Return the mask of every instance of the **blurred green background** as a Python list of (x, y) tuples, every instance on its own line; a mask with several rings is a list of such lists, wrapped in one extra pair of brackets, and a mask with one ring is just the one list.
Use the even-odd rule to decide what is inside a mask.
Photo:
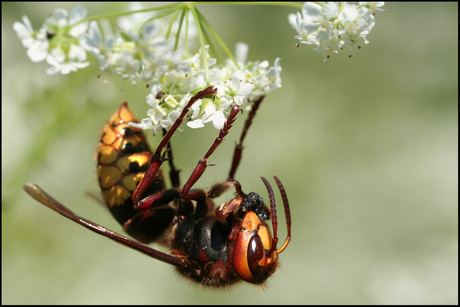
[[(321, 55), (305, 44), (296, 49), (295, 33), (287, 21), (288, 14), (297, 11), (291, 8), (205, 5), (198, 7), (231, 49), (239, 40), (249, 44), (249, 60), (269, 60), (272, 66), (276, 57), (281, 57), (283, 86), (265, 99), (247, 136), (243, 161), (236, 175), (245, 191), (257, 191), (267, 198), (260, 176), (271, 178), (274, 173), (283, 181), (291, 204), (292, 242), (280, 258), (282, 267), (270, 280), (262, 293), (244, 282), (224, 291), (206, 289), (187, 282), (175, 272), (174, 268), (92, 233), (35, 202), (21, 188), (26, 181), (36, 183), (78, 214), (116, 231), (122, 230), (106, 211), (85, 195), (85, 191), (97, 191), (95, 151), (102, 127), (121, 102), (128, 101), (137, 117), (144, 117), (147, 108), (145, 97), (149, 91), (143, 84), (131, 86), (114, 76), (109, 76), (107, 85), (97, 78), (97, 65), (70, 75), (46, 75), (46, 63), (32, 64), (11, 25), (25, 14), (37, 30), (53, 10), (59, 7), (72, 10), (74, 3), (2, 3), (2, 304), (458, 304), (458, 3), (387, 3), (387, 13), (377, 12), (375, 28), (368, 37), (371, 43), (360, 50), (353, 48), (353, 58), (345, 50), (324, 64)], [(184, 181), (217, 134), (212, 127), (204, 130), (178, 132), (173, 141), (175, 158)], [(217, 165), (208, 170), (196, 186), (207, 187), (227, 175), (235, 141), (239, 135), (245, 113), (209, 161)], [(121, 3), (86, 3), (90, 15), (123, 10), (126, 6)], [(284, 219), (280, 217), (280, 241), (286, 234)], [(152, 137), (151, 145), (160, 140)]]

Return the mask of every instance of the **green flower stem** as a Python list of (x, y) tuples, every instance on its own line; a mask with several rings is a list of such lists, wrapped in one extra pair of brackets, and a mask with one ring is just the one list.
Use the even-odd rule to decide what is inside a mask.
[(189, 7), (194, 17), (198, 33), (200, 44), (203, 62), (204, 69), (205, 71), (205, 75), (207, 86), (211, 85), (210, 84), (209, 67), (206, 51), (204, 38), (203, 33), (201, 26), (200, 18), (199, 17), (196, 9), (194, 5), (190, 3)]
[(165, 37), (168, 40), (171, 34), (172, 28), (174, 24), (177, 19), (178, 15), (181, 14), (180, 19), (178, 32), (176, 35), (176, 39), (175, 43), (174, 50), (177, 50), (178, 45), (179, 41), (179, 34), (181, 30), (185, 12), (185, 10), (181, 10), (183, 11), (177, 11), (173, 16), (168, 26), (168, 28)]
[[(84, 22), (108, 18), (114, 18), (139, 13), (165, 10), (165, 11), (147, 20), (144, 25), (153, 20), (162, 18), (172, 14), (174, 15), (167, 31), (167, 38), (170, 35), (173, 23), (177, 18), (179, 12), (182, 12), (179, 28), (177, 35), (174, 49), (177, 50), (180, 34), (180, 30), (184, 21), (184, 16), (186, 19), (185, 52), (188, 56), (188, 35), (189, 31), (188, 9), (192, 12), (198, 32), (206, 80), (208, 87), (210, 83), (209, 70), (209, 65), (205, 46), (207, 41), (211, 47), (211, 41), (209, 38), (208, 33), (204, 31), (207, 28), (211, 34), (216, 39), (218, 43), (227, 55), (235, 64), (238, 69), (240, 68), (235, 58), (223, 41), (217, 34), (201, 13), (196, 9), (196, 4), (205, 4), (198, 2), (185, 2), (183, 3), (178, 3), (170, 4), (158, 7), (125, 12), (102, 14), (86, 18), (70, 26), (69, 29), (74, 26)], [(204, 2), (207, 4), (214, 3), (212, 4), (253, 5), (272, 5), (298, 8), (302, 9), (303, 3), (279, 2), (270, 2), (266, 3), (262, 2)]]
[(300, 8), (300, 9), (304, 6), (303, 2), (195, 2), (195, 4), (206, 4), (235, 5), (253, 5), (274, 6), (282, 6), (287, 7)]
[[(152, 8), (138, 10), (126, 12), (111, 13), (98, 15), (90, 17), (83, 19), (76, 23), (70, 26), (72, 27), (81, 23), (94, 20), (98, 20), (102, 19), (113, 18), (129, 15), (139, 13), (154, 11), (169, 9), (171, 8), (173, 10), (167, 11), (170, 13), (161, 17), (163, 17), (168, 15), (171, 14), (171, 11), (181, 10), (185, 4), (181, 3), (173, 3), (175, 4), (171, 4), (163, 6)], [(158, 18), (158, 16), (155, 17)]]
[(236, 60), (233, 55), (222, 40), (220, 38), (216, 32), (214, 31), (212, 27), (200, 13), (200, 21), (204, 24), (214, 37), (217, 41), (221, 47), (227, 55), (235, 64), (238, 68), (239, 70), (240, 68)]
[(153, 8), (142, 9), (133, 11), (104, 14), (94, 16), (86, 18), (70, 26), (69, 29), (74, 26), (84, 22), (108, 18), (114, 18), (139, 13), (164, 10), (168, 10), (147, 20), (144, 24), (153, 20), (162, 18), (172, 14), (176, 13), (171, 22), (166, 37), (169, 37), (172, 25), (176, 19), (179, 11), (182, 11), (182, 15), (178, 33), (177, 34), (175, 50), (177, 47), (181, 28), (183, 20), (183, 16), (186, 16), (186, 32), (185, 41), (186, 54), (188, 54), (188, 19), (187, 10), (191, 11), (194, 17), (198, 31), (204, 66), (206, 74), (206, 79), (209, 86), (209, 67), (207, 58), (204, 54), (205, 50), (205, 40), (210, 44), (212, 44), (207, 34), (203, 30), (203, 25), (207, 28), (217, 41), (227, 55), (235, 64), (239, 68), (238, 64), (233, 55), (222, 40), (212, 28), (201, 13), (196, 8), (196, 4), (204, 4), (247, 5), (272, 5), (298, 8), (302, 9), (303, 3), (283, 2), (200, 2), (187, 2), (183, 3), (175, 3)]
[(155, 16), (145, 21), (141, 28), (146, 24), (154, 20), (159, 19), (160, 19), (169, 15), (173, 14), (175, 12), (179, 12), (184, 9), (182, 7), (178, 7), (169, 10), (161, 14)]
[[(172, 17), (167, 29), (165, 36), (166, 39), (169, 39), (172, 29), (173, 25), (177, 18), (180, 13), (182, 12), (183, 15), (183, 11), (177, 11)], [(181, 23), (183, 19), (181, 15)]]
[[(185, 43), (185, 56), (187, 57), (189, 53), (188, 54), (189, 39), (189, 35), (188, 37), (189, 31), (189, 17), (188, 10), (184, 10), (183, 13), (183, 17), (182, 15), (183, 19), (185, 15), (186, 20), (186, 24)], [(179, 25), (179, 29), (177, 33), (176, 47), (176, 49), (179, 41), (180, 31), (182, 23)]]
[(212, 54), (216, 55), (217, 54), (216, 50), (214, 46), (214, 44), (210, 38), (205, 26), (202, 21), (204, 21), (201, 19), (200, 21), (202, 29), (204, 30), (203, 33), (204, 36), (209, 46), (209, 53)]

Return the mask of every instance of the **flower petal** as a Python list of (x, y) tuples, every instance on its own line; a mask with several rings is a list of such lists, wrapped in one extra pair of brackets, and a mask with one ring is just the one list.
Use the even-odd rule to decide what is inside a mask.
[(78, 5), (74, 7), (70, 14), (69, 20), (69, 24), (71, 25), (83, 19), (87, 16), (88, 11), (85, 7), (81, 5)]
[(213, 124), (214, 128), (219, 130), (222, 129), (222, 128), (226, 121), (226, 119), (223, 112), (221, 111), (217, 111), (217, 112), (213, 114)]
[(241, 86), (240, 86), (236, 92), (237, 95), (240, 95), (246, 97), (250, 94), (253, 88), (253, 84), (249, 83), (246, 83)]
[(246, 62), (248, 51), (248, 45), (244, 43), (240, 42), (239, 41), (236, 45), (235, 50), (235, 54), (236, 60), (240, 63), (244, 64)]
[(187, 122), (187, 126), (194, 129), (200, 128), (204, 127), (203, 121), (200, 119), (195, 119), (197, 120)]
[(322, 18), (322, 7), (319, 5), (315, 3), (310, 2), (306, 2), (302, 9), (302, 12), (305, 18), (309, 21), (313, 22), (317, 22), (321, 20)]

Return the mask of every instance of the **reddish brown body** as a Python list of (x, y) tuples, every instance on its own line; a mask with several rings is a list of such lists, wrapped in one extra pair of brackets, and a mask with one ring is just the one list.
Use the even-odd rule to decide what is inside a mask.
[[(210, 87), (195, 95), (184, 108), (182, 112), (170, 129), (164, 132), (164, 136), (154, 152), (150, 151), (143, 131), (127, 124), (136, 120), (124, 102), (104, 128), (97, 153), (99, 182), (104, 200), (113, 216), (123, 227), (126, 232), (138, 241), (132, 240), (78, 216), (50, 196), (36, 185), (29, 184), (25, 186), (26, 191), (35, 199), (68, 218), (98, 233), (159, 260), (176, 266), (184, 276), (203, 285), (220, 287), (230, 285), (240, 280), (260, 285), (276, 270), (279, 254), (284, 250), (290, 241), (291, 233), (291, 221), (288, 200), (283, 186), (276, 176), (274, 177), (282, 196), (286, 216), (288, 235), (282, 247), (277, 249), (277, 224), (275, 200), (272, 188), (266, 179), (261, 177), (269, 193), (270, 207), (268, 208), (258, 194), (253, 192), (245, 195), (240, 185), (233, 177), (240, 162), (243, 140), (262, 99), (255, 101), (235, 150), (228, 179), (217, 183), (209, 190), (192, 189), (195, 183), (203, 173), (208, 165), (207, 160), (228, 133), (240, 111), (238, 106), (232, 107), (226, 122), (204, 157), (198, 161), (197, 165), (187, 181), (181, 189), (178, 171), (173, 163), (170, 141), (173, 134), (179, 127), (193, 103), (199, 99), (214, 95), (216, 90)], [(236, 190), (235, 197), (216, 208), (213, 199), (232, 187)], [(173, 186), (167, 189), (160, 167), (166, 160), (170, 166), (169, 176)], [(155, 241), (167, 245), (171, 250), (171, 254), (164, 253), (140, 243), (150, 243)], [(272, 219), (273, 235), (266, 221)], [(167, 233), (167, 239), (159, 241)]]

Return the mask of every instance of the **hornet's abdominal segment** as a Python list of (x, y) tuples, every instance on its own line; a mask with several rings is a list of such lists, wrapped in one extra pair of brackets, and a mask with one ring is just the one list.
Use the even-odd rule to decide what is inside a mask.
[[(102, 195), (111, 213), (129, 235), (144, 243), (150, 243), (162, 236), (174, 217), (174, 209), (170, 207), (157, 208), (140, 212), (135, 210), (132, 199), (132, 195), (143, 178), (148, 167), (150, 158), (152, 154), (144, 133), (141, 129), (129, 126), (128, 122), (136, 122), (135, 117), (127, 107), (127, 103), (123, 103), (110, 119), (108, 124), (104, 127), (97, 153), (99, 183), (102, 191)], [(160, 170), (146, 192), (152, 194), (164, 190), (165, 186)]]

